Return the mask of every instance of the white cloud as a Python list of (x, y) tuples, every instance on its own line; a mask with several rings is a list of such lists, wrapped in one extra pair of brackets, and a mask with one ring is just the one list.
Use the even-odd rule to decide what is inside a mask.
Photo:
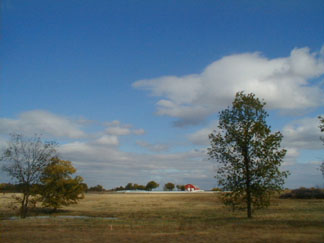
[(56, 115), (47, 111), (37, 110), (32, 111), (28, 111), (20, 114), (18, 118), (16, 119), (0, 118), (0, 133), (5, 134), (16, 132), (17, 133), (22, 133), (26, 135), (42, 134), (48, 136), (58, 137), (77, 138), (81, 138), (87, 136), (80, 128), (79, 124), (65, 117)]
[[(61, 144), (58, 148), (59, 155), (62, 159), (71, 160), (77, 169), (77, 173), (85, 178), (86, 183), (90, 185), (101, 184), (108, 188), (126, 184), (127, 182), (146, 183), (150, 180), (156, 180), (160, 183), (165, 183), (169, 181), (176, 183), (195, 183), (201, 186), (207, 186), (209, 180), (214, 181), (211, 169), (213, 164), (202, 160), (206, 153), (199, 150), (195, 150), (178, 153), (163, 153), (155, 154), (148, 153), (126, 152), (121, 150), (119, 136), (126, 135), (126, 129), (128, 134), (140, 135), (144, 133), (144, 129), (133, 129), (131, 125), (125, 125), (118, 121), (102, 124), (94, 121), (89, 122), (85, 119), (73, 121), (63, 117), (44, 111), (32, 111), (23, 113), (16, 119), (0, 118), (0, 136), (0, 145), (6, 145), (5, 139), (8, 132), (13, 131), (18, 131), (27, 136), (42, 132), (50, 138), (54, 138), (58, 140), (69, 138), (68, 142)], [(137, 143), (155, 152), (160, 152), (165, 151), (170, 147), (166, 144), (151, 144), (143, 142)], [(86, 132), (94, 128), (88, 129), (87, 125), (95, 126), (99, 126), (100, 130), (96, 132)], [(2, 181), (6, 178), (0, 170)]]
[(316, 116), (315, 118), (305, 118), (294, 121), (285, 126), (282, 131), (284, 136), (283, 143), (284, 147), (292, 148), (295, 150), (307, 149), (314, 150), (323, 149), (323, 144), (320, 139), (321, 133), (319, 128), (320, 122), (319, 124), (319, 120)]
[(126, 124), (121, 124), (120, 121), (116, 120), (113, 121), (104, 123), (105, 126), (107, 126), (106, 130), (105, 130), (108, 134), (117, 136), (121, 136), (133, 134), (138, 135), (142, 135), (145, 133), (144, 129), (132, 129), (132, 125)]
[(109, 146), (115, 146), (119, 145), (119, 141), (117, 136), (105, 135), (104, 135), (100, 137), (94, 141), (95, 144)]
[(129, 128), (121, 127), (117, 127), (118, 126), (114, 127), (110, 127), (106, 129), (106, 132), (109, 134), (119, 136), (125, 135), (129, 135), (131, 132)]
[(200, 186), (207, 186), (210, 181), (214, 181), (213, 176), (212, 163), (202, 160), (206, 155), (205, 150), (194, 150), (178, 153), (145, 154), (125, 152), (114, 146), (102, 146), (91, 141), (89, 142), (75, 142), (62, 145), (59, 149), (61, 156), (65, 159), (71, 160), (77, 168), (80, 175), (85, 177), (87, 183), (91, 184), (101, 184), (108, 188), (126, 184), (127, 182), (140, 183), (144, 184), (151, 180), (155, 180), (161, 183), (165, 183), (169, 181), (176, 183), (196, 183)]
[(209, 136), (214, 130), (217, 130), (218, 125), (218, 121), (212, 121), (208, 126), (197, 131), (193, 133), (188, 135), (188, 139), (195, 145), (206, 145), (204, 146), (210, 145)]
[(136, 144), (153, 152), (161, 152), (166, 151), (168, 150), (170, 146), (166, 144), (151, 144), (147, 142), (143, 141), (136, 141)]
[(319, 169), (320, 165), (320, 161), (312, 161), (314, 162), (304, 163), (294, 163), (281, 166), (283, 170), (287, 170), (290, 172), (290, 176), (287, 178), (285, 186), (289, 188), (310, 187), (317, 187), (315, 186), (323, 187), (324, 185), (324, 181), (321, 173)]
[(178, 118), (176, 125), (196, 124), (203, 120), (209, 115), (214, 113), (227, 106), (231, 103), (236, 92), (244, 90), (246, 92), (253, 92), (259, 97), (265, 99), (270, 109), (280, 109), (288, 112), (316, 107), (322, 104), (324, 100), (323, 90), (317, 85), (311, 84), (308, 80), (318, 77), (324, 73), (324, 59), (322, 53), (310, 53), (309, 48), (297, 48), (291, 51), (290, 56), (281, 58), (268, 59), (260, 55), (260, 53), (248, 53), (226, 56), (208, 65), (202, 73), (189, 75), (180, 77), (174, 76), (166, 76), (153, 79), (141, 80), (133, 83), (133, 87), (148, 90), (154, 96), (162, 97), (157, 103), (157, 114)]

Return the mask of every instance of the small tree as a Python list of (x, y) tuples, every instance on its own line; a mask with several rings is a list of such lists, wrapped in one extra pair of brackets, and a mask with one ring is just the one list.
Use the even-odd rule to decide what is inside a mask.
[(56, 144), (53, 142), (43, 142), (40, 137), (36, 136), (32, 138), (27, 138), (19, 134), (12, 134), (10, 139), (0, 158), (1, 161), (5, 162), (3, 169), (10, 177), (20, 185), (22, 196), (16, 198), (21, 205), (20, 210), (20, 216), (25, 219), (30, 201), (30, 197), (33, 193), (33, 187), (40, 182), (40, 179), (44, 169), (50, 162), (51, 157), (56, 156)]
[(152, 189), (154, 189), (160, 186), (159, 185), (159, 184), (154, 181), (150, 181), (150, 183), (149, 181), (145, 187), (147, 189), (145, 190), (152, 191)]
[(270, 195), (274, 192), (282, 189), (285, 179), (288, 175), (287, 171), (281, 172), (279, 168), (287, 150), (280, 149), (280, 144), (283, 136), (278, 132), (272, 134), (270, 128), (266, 123), (267, 112), (264, 109), (265, 103), (256, 98), (254, 94), (250, 94), (246, 95), (242, 92), (238, 92), (231, 107), (220, 112), (218, 130), (209, 135), (211, 146), (208, 150), (209, 158), (217, 160), (217, 166), (216, 177), (223, 190), (229, 192), (224, 195), (224, 203), (233, 207), (233, 209), (240, 207), (246, 208), (248, 218), (252, 218), (252, 206), (255, 208), (260, 208), (268, 206), (270, 202)]
[(76, 171), (71, 162), (69, 161), (60, 160), (60, 159), (56, 157), (52, 158), (51, 162), (45, 169), (41, 178), (40, 200), (45, 207), (51, 207), (55, 211), (62, 206), (67, 206), (71, 204), (76, 204), (78, 200), (84, 198), (84, 193), (86, 189), (81, 176), (77, 176), (73, 179), (72, 176)]
[(89, 191), (102, 192), (106, 191), (105, 190), (105, 188), (101, 185), (97, 185), (93, 187), (91, 187), (87, 190)]
[(172, 190), (176, 187), (175, 186), (173, 183), (169, 182), (164, 185), (164, 190), (167, 191), (174, 191)]
[(136, 190), (144, 190), (147, 188), (143, 185), (137, 185)]
[(125, 187), (126, 190), (134, 190), (134, 187), (132, 183), (128, 183)]
[(185, 191), (185, 185), (176, 185), (176, 188), (180, 191)]

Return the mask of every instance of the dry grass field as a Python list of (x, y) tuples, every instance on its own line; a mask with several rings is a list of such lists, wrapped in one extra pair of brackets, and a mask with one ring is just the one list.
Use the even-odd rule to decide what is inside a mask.
[[(80, 243), (91, 242), (225, 242), (324, 242), (324, 200), (309, 200), (273, 199), (271, 207), (264, 210), (256, 211), (252, 219), (247, 219), (244, 211), (232, 212), (223, 207), (216, 194), (186, 194), (89, 194), (78, 204), (64, 208), (53, 216), (63, 215), (90, 216), (90, 218), (63, 218), (57, 217), (10, 220), (7, 218), (15, 213), (6, 207), (11, 199), (11, 194), (0, 194), (0, 242), (6, 243), (15, 242), (37, 243), (52, 242), (76, 242)], [(31, 212), (35, 215), (45, 215), (43, 210)], [(116, 219), (106, 219), (102, 217), (112, 217)]]

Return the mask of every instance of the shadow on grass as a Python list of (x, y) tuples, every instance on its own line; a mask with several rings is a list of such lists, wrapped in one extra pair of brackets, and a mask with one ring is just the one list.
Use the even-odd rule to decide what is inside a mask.
[(29, 214), (31, 215), (48, 214), (52, 215), (53, 214), (66, 213), (70, 212), (70, 210), (60, 209), (54, 210), (51, 208), (44, 208), (38, 207), (40, 208), (36, 207), (38, 208), (33, 208), (29, 209)]
[[(54, 210), (50, 208), (29, 208), (28, 210), (27, 217), (42, 216), (51, 216), (59, 214), (69, 214), (72, 212), (69, 210), (57, 209), (56, 211), (52, 211)], [(15, 210), (17, 211), (10, 211), (12, 212), (5, 211), (1, 211), (0, 214), (0, 219), (7, 219), (11, 217), (19, 217), (19, 210)]]

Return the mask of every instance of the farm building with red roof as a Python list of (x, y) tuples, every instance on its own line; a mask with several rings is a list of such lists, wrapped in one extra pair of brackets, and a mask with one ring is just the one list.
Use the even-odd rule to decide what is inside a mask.
[(185, 190), (188, 191), (200, 191), (200, 188), (196, 186), (191, 184), (187, 184), (186, 186), (185, 184)]

